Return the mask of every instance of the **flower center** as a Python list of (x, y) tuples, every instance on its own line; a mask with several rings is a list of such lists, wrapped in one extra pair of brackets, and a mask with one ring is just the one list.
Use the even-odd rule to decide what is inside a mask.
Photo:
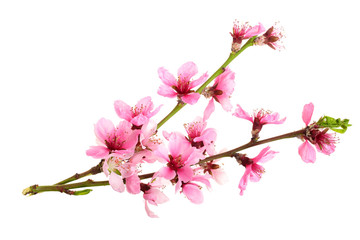
[(180, 155), (174, 158), (173, 156), (169, 155), (170, 162), (167, 165), (169, 168), (175, 171), (176, 171), (180, 168), (184, 166), (184, 163), (182, 159), (182, 156)]

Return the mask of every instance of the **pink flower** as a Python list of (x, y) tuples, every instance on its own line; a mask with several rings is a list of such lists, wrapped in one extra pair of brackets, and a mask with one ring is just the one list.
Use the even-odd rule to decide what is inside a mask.
[(230, 102), (230, 97), (234, 90), (235, 83), (234, 78), (235, 80), (235, 73), (233, 72), (227, 67), (224, 72), (215, 79), (213, 86), (207, 88), (204, 92), (204, 96), (211, 99), (204, 113), (204, 120), (207, 120), (215, 109), (214, 100), (220, 103), (222, 107), (225, 111), (231, 111), (232, 107), (231, 103)]
[(216, 135), (216, 130), (212, 128), (207, 128), (206, 130), (206, 122), (204, 121), (199, 117), (197, 117), (193, 122), (186, 124), (184, 124), (184, 126), (188, 135), (187, 139), (192, 144), (190, 145), (194, 147), (201, 150), (201, 151), (206, 150), (207, 153), (212, 154), (215, 152), (215, 142), (217, 134)]
[(228, 178), (223, 168), (218, 164), (216, 163), (221, 160), (219, 159), (215, 159), (217, 160), (214, 160), (203, 163), (200, 164), (200, 168), (197, 170), (202, 171), (204, 172), (202, 173), (208, 174), (212, 177), (211, 178), (215, 180), (218, 184), (222, 185), (228, 181)]
[[(109, 177), (109, 182), (111, 187), (116, 191), (120, 192), (124, 192), (126, 186), (127, 191), (132, 194), (136, 194), (140, 193), (140, 179), (137, 174), (136, 165), (132, 163), (118, 157), (111, 157), (105, 160), (103, 166), (103, 171), (105, 175)], [(126, 180), (126, 185), (124, 183), (125, 178)]]
[(248, 23), (248, 22), (245, 23), (240, 26), (238, 21), (234, 21), (233, 32), (234, 33), (230, 33), (233, 38), (232, 48), (232, 52), (238, 52), (241, 48), (242, 40), (244, 39), (248, 39), (252, 37), (260, 34), (265, 31), (265, 30), (264, 26), (260, 23), (252, 28)]
[(240, 105), (237, 105), (238, 108), (235, 111), (233, 115), (240, 118), (245, 119), (253, 123), (252, 133), (253, 139), (257, 139), (258, 135), (261, 130), (263, 125), (270, 124), (282, 124), (286, 119), (287, 118), (279, 119), (280, 117), (281, 116), (277, 113), (272, 113), (269, 111), (265, 111), (262, 109), (256, 112), (254, 112), (254, 116), (252, 116), (242, 109)]
[(160, 78), (164, 84), (159, 87), (158, 92), (159, 95), (172, 98), (177, 96), (179, 100), (185, 103), (191, 104), (195, 104), (198, 100), (201, 94), (194, 92), (193, 88), (205, 82), (208, 76), (207, 73), (203, 74), (199, 79), (191, 81), (191, 78), (198, 73), (197, 66), (192, 62), (187, 62), (180, 67), (178, 71), (178, 79), (177, 79), (165, 69), (163, 67), (159, 68), (158, 73)]
[(156, 206), (166, 202), (170, 199), (159, 189), (164, 187), (163, 183), (162, 178), (156, 178), (151, 180), (149, 184), (147, 184), (141, 183), (141, 191), (143, 191), (144, 192), (143, 197), (145, 200), (145, 209), (148, 216), (153, 218), (157, 218), (158, 216), (151, 211), (148, 205), (148, 203)]
[(283, 33), (283, 28), (276, 25), (279, 23), (275, 23), (275, 25), (268, 29), (263, 35), (258, 37), (254, 40), (254, 44), (257, 45), (261, 46), (266, 44), (267, 45), (273, 49), (276, 50), (280, 50), (284, 49), (284, 46), (282, 40), (285, 37)]
[(310, 103), (304, 106), (302, 114), (302, 118), (306, 126), (306, 133), (302, 138), (305, 142), (298, 147), (298, 152), (304, 162), (309, 163), (314, 163), (316, 159), (316, 153), (314, 149), (310, 143), (316, 146), (317, 151), (329, 155), (335, 151), (335, 144), (337, 141), (335, 134), (327, 133), (328, 129), (320, 130), (316, 123), (309, 125), (310, 123), (314, 108), (314, 104)]
[(239, 183), (240, 195), (243, 195), (243, 192), (246, 188), (248, 181), (257, 182), (261, 179), (262, 174), (265, 172), (263, 167), (257, 163), (264, 163), (270, 160), (274, 157), (277, 152), (273, 151), (269, 151), (270, 147), (266, 147), (254, 158), (250, 159), (244, 154), (235, 154), (235, 156), (234, 156), (238, 162), (246, 168), (245, 172), (241, 179)]
[[(169, 151), (164, 144), (160, 145), (158, 149), (154, 152), (159, 158), (159, 162), (167, 163), (166, 167), (162, 167), (155, 175), (157, 177), (164, 177), (165, 179), (172, 180), (177, 176), (179, 185), (182, 181), (187, 182), (191, 180), (193, 175), (193, 171), (191, 165), (198, 163), (200, 159), (204, 158), (204, 155), (197, 149), (192, 147), (190, 143), (182, 134), (176, 133), (172, 133), (169, 137), (169, 144), (168, 142)], [(171, 153), (169, 155), (168, 151)]]
[(201, 186), (195, 183), (195, 182), (199, 182), (204, 184), (209, 188), (211, 187), (210, 183), (205, 175), (198, 175), (192, 177), (191, 181), (185, 182), (183, 182), (181, 186), (182, 190), (181, 192), (193, 203), (196, 204), (201, 204), (203, 201), (203, 194), (201, 190)]
[(119, 117), (131, 123), (136, 126), (141, 126), (147, 122), (151, 117), (158, 113), (161, 107), (161, 106), (158, 107), (154, 110), (153, 111), (154, 106), (151, 100), (151, 97), (145, 97), (138, 101), (138, 103), (134, 106), (136, 107), (131, 107), (124, 102), (120, 100), (115, 101), (114, 105), (115, 109), (116, 112)]
[(132, 124), (126, 121), (120, 122), (118, 126), (115, 128), (112, 122), (102, 117), (97, 123), (94, 128), (95, 132), (99, 146), (91, 146), (86, 152), (87, 155), (96, 158), (104, 158), (110, 155), (113, 156), (118, 156), (122, 158), (128, 158), (134, 153), (134, 149), (138, 140), (138, 131), (131, 130)]

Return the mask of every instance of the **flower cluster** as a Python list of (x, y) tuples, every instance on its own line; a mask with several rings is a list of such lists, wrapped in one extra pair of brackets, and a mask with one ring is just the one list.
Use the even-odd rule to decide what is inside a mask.
[[(163, 191), (170, 185), (174, 186), (174, 192), (181, 194), (193, 203), (199, 204), (204, 201), (203, 188), (211, 189), (212, 181), (222, 185), (228, 180), (221, 158), (226, 157), (234, 158), (244, 169), (243, 177), (239, 177), (239, 185), (240, 195), (244, 194), (249, 181), (258, 182), (261, 178), (265, 170), (262, 164), (274, 158), (278, 152), (270, 150), (270, 146), (263, 148), (256, 157), (250, 158), (244, 153), (239, 153), (247, 148), (284, 138), (297, 137), (304, 141), (300, 146), (298, 151), (303, 161), (308, 162), (315, 162), (315, 151), (311, 144), (320, 152), (329, 155), (335, 150), (336, 136), (327, 130), (337, 126), (334, 122), (343, 128), (349, 127), (348, 122), (332, 120), (330, 125), (326, 121), (310, 123), (314, 107), (312, 103), (305, 105), (302, 117), (306, 127), (300, 130), (261, 142), (259, 134), (262, 130), (264, 125), (273, 124), (283, 124), (287, 118), (281, 118), (279, 113), (262, 110), (257, 110), (251, 115), (238, 104), (236, 110), (232, 110), (231, 96), (234, 92), (235, 84), (235, 73), (227, 66), (220, 68), (218, 74), (210, 80), (214, 80), (211, 86), (206, 86), (210, 83), (207, 72), (193, 80), (198, 71), (196, 64), (192, 62), (187, 62), (180, 66), (175, 76), (163, 67), (158, 68), (158, 75), (163, 84), (158, 89), (158, 95), (169, 98), (177, 98), (177, 104), (174, 110), (164, 118), (160, 126), (153, 118), (161, 110), (161, 105), (155, 108), (151, 97), (144, 97), (133, 107), (120, 100), (115, 101), (114, 108), (120, 120), (115, 126), (110, 120), (102, 118), (95, 124), (94, 129), (97, 142), (97, 146), (92, 146), (85, 152), (89, 156), (103, 160), (102, 170), (109, 179), (109, 183), (114, 190), (121, 193), (125, 191), (132, 194), (143, 194), (147, 214), (151, 217), (158, 217), (148, 206), (162, 204), (169, 200), (168, 196)], [(217, 132), (216, 128), (207, 128), (208, 121), (215, 111), (215, 102), (219, 103), (225, 112), (232, 112), (233, 116), (250, 121), (252, 125), (250, 142), (239, 148), (220, 153), (216, 150)], [(231, 50), (233, 54), (241, 50), (243, 39), (249, 39), (253, 45), (267, 45), (274, 49), (282, 49), (281, 40), (284, 36), (278, 27), (272, 26), (266, 31), (262, 24), (251, 26), (247, 23), (241, 25), (235, 21), (231, 35), (233, 39)], [(207, 104), (202, 115), (197, 117), (191, 123), (184, 123), (184, 131), (162, 131), (162, 137), (158, 136), (159, 127), (181, 108), (187, 104), (195, 105), (202, 95), (206, 98)], [(157, 171), (150, 174), (143, 174), (143, 167), (150, 164), (157, 167)]]

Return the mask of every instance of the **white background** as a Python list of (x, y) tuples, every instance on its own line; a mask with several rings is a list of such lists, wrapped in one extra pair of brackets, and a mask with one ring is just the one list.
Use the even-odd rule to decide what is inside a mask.
[[(1, 178), (1, 239), (8, 239), (197, 239), (359, 239), (359, 168), (358, 140), (359, 132), (359, 61), (359, 19), (354, 1), (312, 1), (183, 1), (2, 1), (0, 5), (0, 30)], [(234, 19), (256, 23), (261, 22), (268, 27), (278, 20), (285, 27), (285, 52), (274, 51), (266, 46), (249, 48), (229, 66), (236, 74), (236, 87), (232, 100), (233, 105), (240, 103), (247, 111), (257, 108), (271, 109), (288, 118), (284, 125), (264, 126), (261, 137), (265, 138), (299, 129), (304, 126), (301, 117), (302, 106), (311, 101), (315, 104), (314, 120), (325, 114), (336, 117), (349, 118), (354, 125), (345, 135), (341, 135), (335, 152), (330, 157), (318, 153), (316, 164), (304, 164), (297, 153), (299, 139), (286, 140), (271, 144), (272, 149), (280, 152), (275, 159), (265, 164), (266, 172), (259, 183), (249, 183), (244, 196), (240, 196), (237, 186), (244, 169), (229, 159), (223, 159), (230, 180), (224, 187), (214, 184), (211, 193), (204, 189), (205, 201), (202, 205), (194, 205), (182, 196), (172, 194), (172, 189), (167, 190), (172, 201), (153, 209), (161, 218), (153, 219), (146, 217), (142, 195), (119, 194), (108, 187), (99, 187), (86, 196), (70, 196), (58, 193), (46, 193), (30, 197), (21, 196), (22, 189), (33, 184), (51, 184), (96, 165), (98, 161), (86, 156), (84, 151), (95, 142), (92, 125), (101, 117), (119, 121), (113, 109), (113, 101), (119, 99), (133, 105), (144, 96), (150, 95), (156, 105), (165, 104), (160, 113), (154, 118), (158, 121), (170, 111), (176, 102), (156, 95), (160, 82), (156, 70), (162, 66), (175, 73), (180, 65), (188, 61), (195, 61), (200, 71), (211, 74), (228, 58), (231, 42), (230, 33)], [(250, 128), (249, 122), (231, 116), (216, 105), (216, 112), (207, 125), (218, 130), (217, 150), (234, 148), (248, 141)], [(207, 102), (203, 98), (196, 107), (187, 106), (161, 129), (183, 131), (182, 124), (201, 114)], [(264, 146), (247, 150), (249, 157), (255, 157)], [(101, 175), (93, 180), (106, 179)]]

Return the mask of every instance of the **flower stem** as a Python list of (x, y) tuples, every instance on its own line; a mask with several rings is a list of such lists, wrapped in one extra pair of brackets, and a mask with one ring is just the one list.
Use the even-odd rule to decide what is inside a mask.
[[(219, 68), (215, 73), (209, 77), (207, 81), (200, 86), (195, 92), (201, 94), (208, 84), (210, 84), (216, 77), (220, 75), (224, 72), (226, 67), (240, 54), (246, 49), (254, 44), (253, 43), (253, 42), (256, 37), (257, 36), (254, 36), (247, 41), (239, 51), (235, 53), (231, 52), (228, 58)], [(179, 111), (187, 104), (185, 103), (179, 102), (169, 114), (158, 123), (157, 128), (158, 129), (173, 116)]]
[(213, 160), (225, 157), (232, 157), (234, 153), (244, 150), (248, 148), (263, 144), (264, 144), (275, 141), (290, 138), (297, 137), (301, 135), (304, 135), (306, 130), (305, 129), (301, 129), (301, 130), (296, 131), (277, 136), (259, 141), (252, 141), (237, 148), (235, 148), (226, 152), (225, 152), (211, 156), (208, 157), (202, 160), (200, 160), (198, 164), (207, 162)]
[[(69, 184), (59, 184), (46, 186), (42, 186), (34, 185), (24, 189), (22, 193), (30, 196), (42, 192), (52, 191), (56, 191), (66, 193), (72, 195), (85, 195), (80, 192), (70, 191), (72, 189), (88, 187), (105, 186), (109, 185), (109, 181), (95, 181), (88, 179), (87, 181)], [(259, 141), (251, 141), (248, 143), (241, 146), (225, 152), (208, 157), (202, 160), (197, 163), (198, 164), (204, 163), (209, 161), (225, 157), (232, 157), (234, 153), (256, 146), (263, 144), (269, 143), (275, 141), (290, 138), (297, 137), (305, 134), (305, 128), (300, 130), (284, 134), (270, 138)], [(154, 173), (149, 173), (138, 176), (141, 180), (153, 177)], [(64, 180), (62, 182), (68, 181), (74, 178), (75, 174), (74, 176)], [(90, 172), (91, 169), (83, 173)], [(98, 166), (101, 164), (103, 163), (101, 161)]]
[(62, 185), (79, 179), (90, 175), (95, 175), (102, 172), (102, 167), (104, 160), (103, 158), (97, 165), (82, 173), (77, 173), (70, 177), (59, 182), (53, 185)]

